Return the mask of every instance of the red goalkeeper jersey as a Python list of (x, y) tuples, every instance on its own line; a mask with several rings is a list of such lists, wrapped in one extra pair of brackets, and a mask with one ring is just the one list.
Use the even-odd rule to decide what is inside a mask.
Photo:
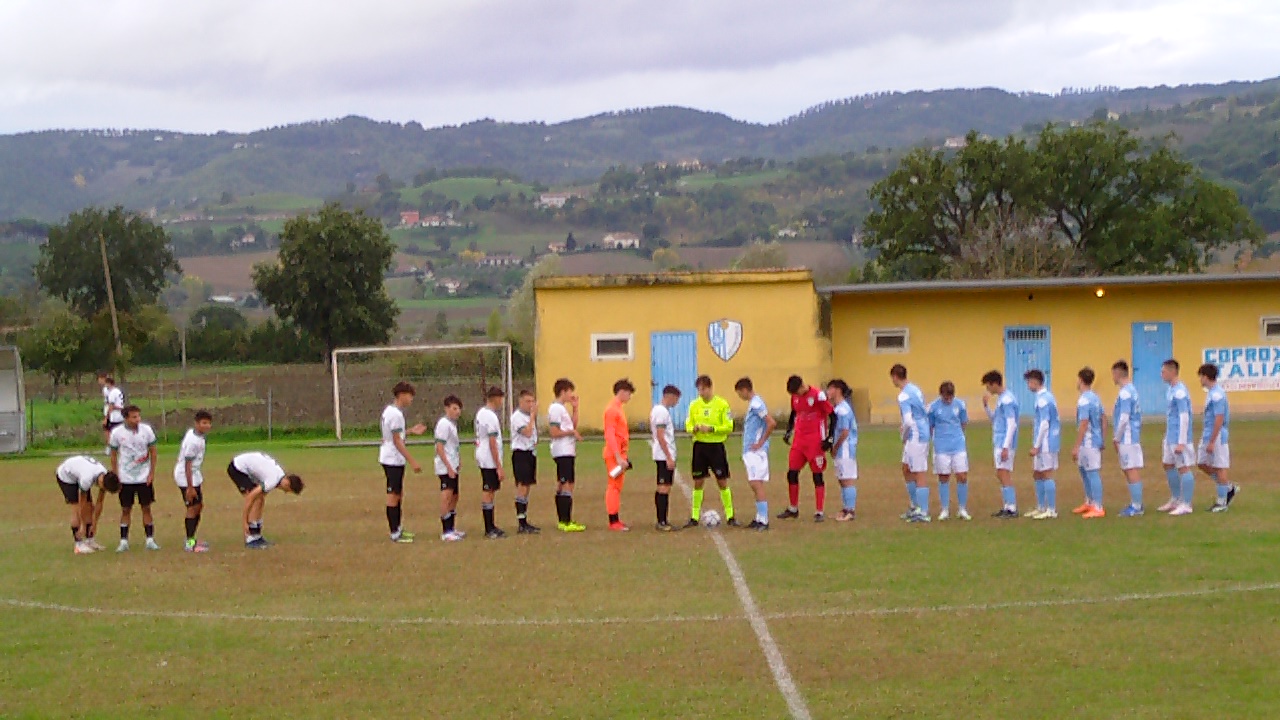
[(825, 435), (827, 417), (835, 411), (824, 393), (811, 386), (799, 393), (791, 396), (792, 410), (795, 416), (794, 433), (794, 439), (797, 443), (803, 441), (820, 441)]

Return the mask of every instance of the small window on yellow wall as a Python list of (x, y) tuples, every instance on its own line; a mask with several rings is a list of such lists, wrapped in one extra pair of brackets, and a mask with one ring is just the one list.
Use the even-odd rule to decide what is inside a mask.
[(1261, 321), (1263, 339), (1269, 341), (1280, 341), (1280, 317), (1264, 317)]
[(895, 328), (891, 329), (871, 329), (870, 348), (871, 353), (906, 353), (908, 349), (909, 333), (906, 328)]
[(591, 359), (595, 361), (616, 360), (632, 360), (634, 356), (634, 333), (600, 333), (591, 335)]

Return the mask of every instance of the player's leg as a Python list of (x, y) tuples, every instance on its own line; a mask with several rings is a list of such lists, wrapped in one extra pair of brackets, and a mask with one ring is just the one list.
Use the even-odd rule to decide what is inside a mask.
[(770, 473), (767, 453), (763, 451), (751, 452), (744, 452), (743, 458), (744, 470), (750, 487), (753, 493), (756, 511), (753, 520), (746, 528), (755, 530), (769, 530), (769, 514), (766, 489)]
[(691, 453), (691, 479), (693, 486), (691, 501), (691, 509), (690, 520), (685, 523), (684, 528), (693, 528), (699, 525), (704, 495), (704, 487), (706, 479), (710, 474), (710, 464), (706, 444), (694, 441)]
[(255, 545), (264, 546), (268, 543), (263, 535), (263, 527), (266, 493), (261, 493), (249, 500), (249, 509), (248, 513), (249, 525), (249, 537)]
[(154, 485), (138, 485), (138, 498), (144, 525), (145, 547), (150, 550), (159, 550), (160, 548), (154, 538), (154, 523), (151, 508), (154, 501)]
[(66, 507), (72, 511), (72, 515), (70, 525), (73, 536), (73, 550), (75, 554), (87, 554), (92, 552), (85, 542), (84, 527), (84, 501), (78, 485), (73, 483), (63, 483), (59, 478), (58, 483)]
[(457, 477), (451, 477), (447, 474), (437, 475), (440, 485), (440, 503), (441, 541), (452, 542), (462, 539), (462, 535), (456, 531), (456, 511), (459, 485)]
[(663, 532), (670, 532), (676, 529), (669, 523), (670, 490), (674, 481), (674, 470), (668, 467), (665, 460), (655, 460), (655, 469), (656, 486), (654, 498), (655, 502), (656, 530)]
[(180, 487), (179, 490), (183, 498), (184, 508), (184, 527), (186, 538), (183, 549), (187, 552), (207, 552), (208, 548), (206, 544), (197, 540), (197, 533), (203, 507), (202, 486), (194, 487), (195, 497), (188, 499), (185, 488)]
[(836, 520), (846, 522), (854, 520), (856, 516), (857, 488), (856, 482), (857, 478), (857, 464), (855, 458), (835, 458), (834, 465), (841, 491), (842, 511)]
[(740, 525), (735, 516), (731, 488), (729, 484), (730, 478), (730, 469), (728, 464), (727, 455), (724, 443), (716, 443), (710, 445), (710, 456), (712, 472), (716, 480), (725, 515), (725, 525), (736, 527)]
[(799, 482), (799, 475), (801, 470), (807, 463), (808, 459), (803, 444), (798, 442), (790, 447), (788, 454), (788, 466), (787, 479), (789, 504), (785, 510), (777, 515), (777, 519), (791, 519), (798, 518)]
[(608, 518), (608, 526), (611, 531), (626, 532), (630, 528), (621, 521), (620, 516), (621, 496), (625, 480), (625, 474), (626, 468), (615, 464), (611, 465), (606, 463), (607, 470), (606, 507)]
[(950, 516), (950, 502), (951, 494), (950, 490), (952, 470), (951, 465), (951, 455), (934, 453), (933, 461), (934, 465), (934, 471), (938, 484), (940, 509), (938, 517), (938, 521), (947, 521)]
[(819, 446), (819, 452), (810, 458), (809, 465), (815, 490), (815, 509), (814, 522), (823, 522), (825, 518), (825, 470), (827, 465), (825, 452)]
[(495, 517), (495, 505), (496, 493), (500, 488), (500, 482), (496, 469), (481, 468), (482, 488), (482, 515), (484, 519), (485, 535), (486, 539), (499, 539), (505, 537), (506, 533), (496, 526)]
[(1229, 448), (1225, 443), (1216, 445), (1212, 454), (1208, 459), (1208, 464), (1211, 471), (1210, 476), (1215, 482), (1216, 497), (1211, 512), (1225, 512), (1234, 500), (1239, 488), (1229, 481)]
[(131, 484), (122, 484), (119, 494), (119, 500), (121, 507), (120, 534), (120, 541), (116, 552), (126, 552), (129, 548), (129, 537), (132, 509), (137, 497), (137, 485)]
[(910, 450), (907, 443), (904, 443), (903, 448), (901, 469), (904, 482), (904, 486), (907, 494), (909, 503), (907, 511), (903, 513), (900, 517), (905, 520), (910, 520), (917, 510), (917, 496), (918, 484), (916, 481), (916, 476), (912, 469), (909, 454)]
[(1175, 448), (1165, 439), (1162, 443), (1162, 463), (1170, 493), (1169, 500), (1158, 508), (1158, 512), (1169, 512), (1177, 508), (1180, 503), (1181, 493), (1181, 482), (1175, 455)]
[(1180, 493), (1178, 500), (1178, 507), (1169, 513), (1178, 516), (1189, 514), (1193, 511), (1192, 504), (1195, 482), (1195, 475), (1193, 469), (1195, 465), (1195, 450), (1188, 445), (1181, 454), (1175, 451)]
[(558, 529), (565, 532), (582, 532), (586, 527), (572, 520), (573, 496), (576, 483), (576, 458), (572, 456), (555, 458), (557, 481), (556, 503), (558, 520)]
[(1013, 483), (1014, 454), (1012, 450), (1005, 450), (998, 448), (993, 451), (997, 479), (1001, 487), (1002, 507), (992, 516), (1003, 519), (1010, 519), (1018, 517), (1017, 511), (1016, 492)]
[(968, 494), (969, 490), (968, 477), (967, 454), (962, 467), (966, 468), (962, 472), (956, 468), (961, 466), (953, 463), (953, 469), (956, 486), (957, 512), (957, 518), (967, 521), (972, 519), (967, 507), (968, 503)]
[(406, 470), (405, 466), (384, 465), (382, 467), (386, 482), (386, 516), (390, 540), (397, 543), (411, 543), (414, 539), (413, 534), (404, 532), (402, 526), (402, 507), (404, 479)]

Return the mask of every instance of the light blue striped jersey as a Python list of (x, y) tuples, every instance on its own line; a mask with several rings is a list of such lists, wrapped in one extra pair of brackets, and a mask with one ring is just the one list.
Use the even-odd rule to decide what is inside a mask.
[(913, 383), (907, 383), (901, 390), (897, 397), (902, 421), (901, 427), (906, 430), (906, 441), (927, 443), (930, 439), (929, 423), (925, 406), (924, 397), (919, 388)]
[(1140, 444), (1140, 438), (1142, 422), (1142, 412), (1136, 387), (1131, 383), (1127, 383), (1120, 388), (1114, 408), (1113, 425), (1115, 429), (1115, 435), (1113, 439), (1118, 443), (1124, 445)]
[(1077, 405), (1076, 419), (1077, 427), (1081, 423), (1088, 423), (1083, 432), (1083, 439), (1080, 447), (1092, 449), (1101, 449), (1103, 441), (1102, 424), (1104, 412), (1100, 397), (1090, 389), (1080, 395)]
[(1224, 420), (1216, 443), (1224, 445), (1229, 444), (1229, 406), (1225, 391), (1218, 384), (1208, 389), (1204, 411), (1203, 441), (1208, 442), (1212, 436), (1216, 418), (1220, 417)]
[[(749, 451), (758, 442), (765, 432), (768, 411), (765, 403), (761, 396), (755, 394), (749, 402), (748, 407), (743, 423), (743, 452)], [(769, 441), (765, 442), (759, 450), (766, 453), (769, 449)]]
[(1035, 394), (1034, 423), (1035, 423), (1034, 446), (1044, 452), (1059, 453), (1061, 448), (1061, 423), (1056, 399), (1048, 389), (1043, 388)]
[(841, 459), (856, 459), (856, 448), (858, 441), (858, 428), (855, 414), (848, 400), (842, 400), (835, 408), (836, 422), (832, 442), (837, 442), (840, 438), (843, 431), (848, 431), (848, 437), (835, 449), (835, 457)]
[(951, 455), (967, 452), (964, 426), (968, 423), (967, 405), (961, 398), (953, 398), (950, 403), (938, 397), (930, 405), (927, 412), (933, 437), (934, 450), (936, 454)]
[(1166, 393), (1168, 406), (1167, 414), (1166, 441), (1171, 445), (1183, 445), (1190, 444), (1193, 432), (1192, 407), (1187, 387), (1183, 382), (1179, 381), (1170, 386)]
[(1018, 422), (1020, 410), (1017, 398), (1011, 390), (1006, 389), (998, 398), (995, 409), (991, 413), (993, 443), (995, 448), (1006, 448), (1015, 449), (1018, 441)]

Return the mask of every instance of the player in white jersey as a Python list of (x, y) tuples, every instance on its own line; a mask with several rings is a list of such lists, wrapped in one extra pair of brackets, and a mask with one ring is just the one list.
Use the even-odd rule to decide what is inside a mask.
[(1026, 515), (1033, 519), (1053, 519), (1058, 517), (1056, 506), (1056, 481), (1054, 477), (1059, 466), (1059, 457), (1061, 446), (1061, 424), (1056, 399), (1044, 384), (1045, 376), (1041, 370), (1033, 369), (1024, 373), (1024, 379), (1035, 397), (1033, 443), (1029, 454), (1033, 459), (1033, 474), (1037, 493), (1038, 509)]
[(1102, 489), (1101, 470), (1103, 440), (1105, 429), (1105, 415), (1099, 396), (1091, 389), (1097, 376), (1090, 367), (1079, 370), (1077, 388), (1080, 394), (1076, 409), (1077, 439), (1072, 451), (1072, 457), (1076, 460), (1084, 489), (1085, 501), (1072, 511), (1086, 519), (1105, 518)]
[(907, 369), (902, 364), (895, 364), (890, 370), (890, 376), (894, 385), (899, 391), (897, 398), (901, 420), (899, 431), (903, 442), (902, 473), (911, 505), (903, 518), (910, 522), (929, 522), (929, 490), (926, 479), (928, 467), (927, 457), (931, 434), (923, 394), (917, 386), (907, 380)]
[(967, 510), (968, 492), (967, 476), (969, 469), (967, 450), (966, 430), (969, 418), (965, 401), (956, 397), (955, 385), (950, 381), (944, 381), (939, 388), (939, 397), (928, 407), (927, 411), (934, 447), (934, 469), (939, 481), (939, 490), (941, 509), (938, 518), (942, 522), (949, 519), (950, 494), (950, 479), (955, 477), (958, 508), (957, 515), (959, 519), (967, 521), (973, 519)]
[(518, 534), (539, 534), (541, 529), (528, 522), (528, 506), (530, 489), (537, 483), (537, 462), (536, 451), (538, 440), (536, 424), (537, 407), (534, 392), (526, 389), (519, 392), (518, 405), (510, 417), (510, 423), (512, 455), (511, 465), (516, 486), (515, 495), (515, 506), (518, 525)]
[(444, 415), (438, 420), (434, 430), (435, 453), (434, 462), (434, 469), (440, 483), (442, 541), (453, 542), (461, 540), (465, 537), (465, 533), (456, 529), (456, 512), (459, 498), (460, 440), (457, 423), (463, 409), (461, 400), (452, 394), (443, 399)]
[(1120, 360), (1112, 365), (1112, 380), (1119, 388), (1114, 410), (1113, 424), (1114, 428), (1113, 445), (1116, 449), (1120, 467), (1125, 476), (1130, 495), (1130, 503), (1120, 513), (1120, 517), (1136, 517), (1144, 515), (1143, 492), (1141, 473), (1144, 463), (1141, 441), (1142, 412), (1137, 390), (1131, 381), (1129, 364), (1124, 360)]
[(1199, 468), (1215, 482), (1216, 499), (1210, 511), (1215, 513), (1226, 512), (1239, 490), (1239, 486), (1231, 483), (1228, 476), (1230, 464), (1229, 439), (1229, 407), (1226, 393), (1218, 383), (1219, 370), (1216, 365), (1205, 363), (1197, 370), (1201, 386), (1206, 392), (1202, 438), (1197, 452)]
[(182, 496), (185, 509), (185, 523), (186, 540), (184, 546), (185, 552), (204, 553), (209, 549), (207, 544), (197, 540), (196, 535), (203, 509), (202, 468), (206, 450), (206, 436), (211, 431), (213, 417), (208, 411), (200, 410), (195, 413), (193, 427), (188, 430), (182, 442), (174, 471), (174, 479)]
[(568, 378), (559, 378), (553, 384), (553, 393), (556, 399), (548, 408), (548, 418), (551, 456), (555, 465), (557, 482), (556, 503), (558, 521), (557, 528), (563, 532), (585, 532), (585, 526), (572, 521), (573, 497), (576, 481), (576, 446), (582, 437), (577, 428), (578, 422), (579, 402), (574, 384)]
[(303, 480), (296, 474), (289, 474), (270, 456), (260, 452), (247, 452), (235, 456), (228, 466), (228, 474), (244, 499), (243, 525), (246, 549), (263, 549), (271, 545), (262, 535), (264, 507), (266, 496), (277, 487), (294, 494), (300, 494), (304, 488)]
[(90, 494), (95, 486), (100, 489), (97, 505), (99, 513), (106, 493), (118, 493), (120, 485), (118, 476), (110, 471), (97, 460), (87, 456), (72, 456), (59, 465), (55, 474), (66, 505), (72, 506), (73, 514), (71, 522), (75, 554), (90, 554), (103, 548), (94, 541), (90, 534), (94, 520), (94, 505)]
[(1165, 438), (1162, 449), (1162, 460), (1170, 490), (1170, 500), (1157, 509), (1161, 512), (1167, 512), (1172, 516), (1182, 516), (1193, 512), (1191, 504), (1195, 479), (1192, 469), (1195, 464), (1195, 450), (1193, 444), (1193, 413), (1188, 389), (1179, 377), (1180, 365), (1175, 359), (1168, 359), (1161, 365), (1161, 378), (1169, 387), (1166, 395), (1168, 406)]
[(405, 442), (406, 434), (421, 435), (426, 432), (426, 426), (420, 423), (408, 428), (404, 412), (414, 402), (416, 391), (412, 384), (402, 381), (393, 386), (393, 402), (384, 409), (380, 419), (381, 441), (379, 451), (379, 462), (383, 470), (386, 483), (386, 515), (390, 540), (395, 543), (413, 543), (415, 534), (402, 530), (402, 506), (406, 463), (417, 473), (423, 472), (421, 466), (409, 451)]
[(504, 402), (505, 394), (502, 389), (495, 386), (489, 388), (486, 394), (486, 404), (477, 411), (474, 421), (475, 441), (475, 458), (481, 475), (482, 503), (486, 539), (500, 539), (506, 537), (506, 533), (496, 526), (494, 518), (494, 501), (505, 475), (502, 459), (503, 441), (498, 413)]
[[(1018, 436), (1019, 405), (1016, 396), (1006, 388), (1002, 373), (993, 369), (984, 374), (982, 381), (987, 393), (983, 398), (983, 406), (992, 424), (994, 460), (997, 478), (1001, 486), (1002, 508), (992, 516), (1001, 519), (1017, 519), (1016, 491), (1012, 479)], [(991, 396), (997, 398), (994, 409), (989, 405)]]
[(123, 392), (116, 384), (113, 376), (105, 371), (99, 371), (96, 376), (102, 391), (103, 399), (103, 417), (102, 428), (104, 435), (104, 441), (108, 446), (105, 454), (110, 455), (109, 443), (111, 430), (124, 423), (123, 411), (125, 404), (125, 397)]
[(675, 385), (666, 385), (660, 400), (651, 410), (649, 421), (651, 436), (650, 442), (656, 473), (655, 507), (657, 524), (656, 529), (661, 532), (672, 532), (677, 529), (669, 523), (669, 509), (670, 491), (673, 484), (677, 457), (675, 442), (675, 427), (671, 411), (679, 402), (682, 393)]
[(858, 429), (856, 417), (849, 401), (851, 391), (846, 382), (841, 379), (832, 379), (827, 386), (827, 396), (834, 407), (833, 417), (835, 421), (831, 436), (833, 464), (840, 487), (842, 510), (836, 518), (838, 522), (848, 522), (856, 519), (856, 511), (858, 468), (857, 461)]
[(120, 541), (116, 552), (126, 552), (129, 548), (128, 540), (132, 508), (136, 500), (141, 507), (146, 538), (146, 549), (153, 550), (160, 549), (154, 538), (154, 528), (151, 506), (155, 499), (154, 478), (157, 458), (155, 433), (149, 425), (141, 421), (140, 409), (135, 406), (126, 406), (123, 411), (124, 423), (111, 430), (109, 442), (112, 471), (118, 475), (122, 485), (119, 495), (122, 510), (120, 526)]

